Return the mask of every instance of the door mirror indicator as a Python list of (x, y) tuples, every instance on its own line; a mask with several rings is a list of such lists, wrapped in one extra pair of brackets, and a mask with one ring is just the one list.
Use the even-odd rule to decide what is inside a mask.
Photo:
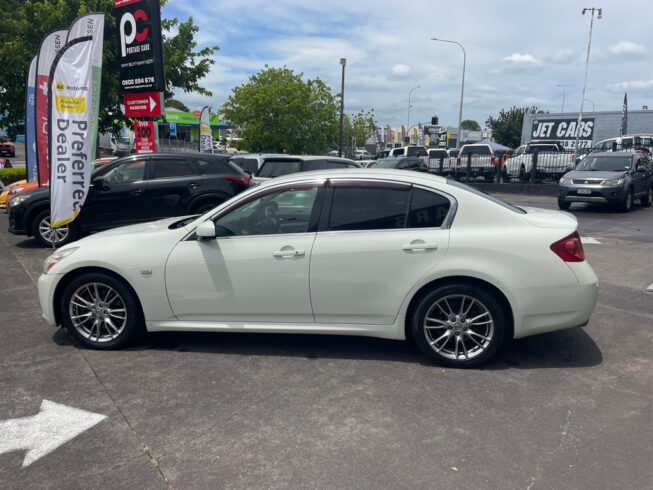
[(215, 224), (210, 220), (202, 222), (197, 228), (196, 231), (198, 238), (203, 239), (212, 239), (216, 238)]

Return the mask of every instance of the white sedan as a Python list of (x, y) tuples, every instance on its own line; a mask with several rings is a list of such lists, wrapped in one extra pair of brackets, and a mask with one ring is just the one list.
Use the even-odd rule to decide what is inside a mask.
[(342, 334), (398, 339), (412, 337), (425, 354), (440, 364), (459, 367), (478, 365), (493, 356), (504, 341), (586, 324), (595, 306), (598, 290), (597, 277), (585, 259), (574, 216), (567, 213), (537, 209), (520, 209), (458, 183), (425, 173), (380, 169), (351, 169), (300, 173), (277, 178), (242, 193), (200, 217), (175, 218), (98, 233), (63, 247), (46, 259), (38, 286), (43, 315), (51, 325), (64, 325), (79, 342), (91, 348), (114, 348), (126, 344), (143, 326), (149, 331), (207, 331)]

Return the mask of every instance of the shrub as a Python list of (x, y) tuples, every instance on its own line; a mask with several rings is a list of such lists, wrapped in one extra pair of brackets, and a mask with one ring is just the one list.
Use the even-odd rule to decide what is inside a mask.
[(6, 186), (18, 181), (26, 179), (26, 168), (11, 168), (9, 169), (0, 169), (0, 181)]

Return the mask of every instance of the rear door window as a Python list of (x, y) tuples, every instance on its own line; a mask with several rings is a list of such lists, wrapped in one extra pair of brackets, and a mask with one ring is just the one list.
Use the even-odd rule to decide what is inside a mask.
[(199, 172), (190, 161), (184, 158), (153, 158), (151, 161), (154, 179), (177, 178), (187, 176), (195, 175)]
[(410, 188), (356, 187), (335, 187), (328, 228), (335, 231), (344, 230), (372, 230), (404, 228), (407, 205), (410, 192)]
[(421, 147), (408, 147), (407, 150), (407, 156), (428, 156), (428, 154), (425, 148)]
[(408, 218), (408, 227), (413, 228), (441, 227), (449, 211), (451, 204), (447, 198), (437, 193), (417, 188), (413, 188), (411, 203)]

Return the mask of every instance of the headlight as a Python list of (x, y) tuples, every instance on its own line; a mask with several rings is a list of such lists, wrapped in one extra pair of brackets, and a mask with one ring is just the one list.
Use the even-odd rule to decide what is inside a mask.
[(45, 274), (56, 264), (71, 254), (80, 247), (72, 247), (70, 248), (63, 249), (55, 252), (45, 259), (43, 263), (43, 273)]
[(573, 184), (572, 179), (567, 178), (563, 177), (559, 179), (559, 184)]
[(625, 180), (623, 177), (622, 178), (609, 180), (604, 180), (601, 185), (611, 186), (623, 184)]
[(19, 195), (17, 196), (13, 196), (15, 197), (8, 196), (8, 204), (11, 204), (11, 206), (15, 206), (22, 203), (23, 202), (27, 199), (27, 196)]

